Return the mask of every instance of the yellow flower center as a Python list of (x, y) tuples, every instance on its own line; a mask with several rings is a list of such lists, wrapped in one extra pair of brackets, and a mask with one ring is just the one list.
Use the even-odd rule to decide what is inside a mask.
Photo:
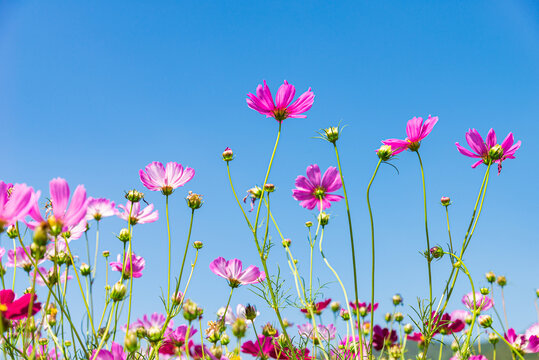
[(0, 304), (0, 311), (3, 312), (7, 311), (7, 305), (5, 304)]

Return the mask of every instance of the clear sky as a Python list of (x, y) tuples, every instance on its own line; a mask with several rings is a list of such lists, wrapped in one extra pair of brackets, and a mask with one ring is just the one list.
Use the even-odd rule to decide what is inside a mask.
[[(225, 281), (211, 274), (207, 264), (217, 256), (241, 258), (246, 264), (260, 265), (250, 234), (231, 194), (221, 153), (229, 145), (237, 154), (231, 168), (239, 194), (262, 181), (278, 124), (248, 108), (244, 97), (265, 79), (274, 93), (284, 79), (297, 86), (298, 95), (311, 86), (317, 98), (306, 119), (286, 119), (270, 182), (278, 186), (272, 201), (276, 218), (300, 260), (302, 274), (306, 274), (308, 251), (304, 221), (314, 219), (314, 213), (300, 207), (291, 195), (295, 177), (315, 162), (323, 169), (337, 164), (330, 144), (312, 138), (318, 129), (342, 122), (348, 125), (339, 143), (357, 242), (361, 300), (370, 297), (370, 236), (365, 190), (377, 160), (374, 150), (383, 138), (404, 137), (406, 121), (414, 116), (437, 115), (441, 119), (420, 149), (426, 169), (431, 242), (447, 244), (445, 213), (438, 201), (442, 195), (452, 197), (451, 222), (455, 243), (463, 238), (485, 168), (471, 169), (472, 160), (456, 153), (455, 140), (465, 144), (464, 133), (471, 126), (485, 134), (492, 126), (502, 138), (511, 130), (522, 144), (515, 160), (506, 160), (501, 176), (491, 176), (485, 207), (465, 259), (478, 286), (485, 286), (484, 273), (490, 270), (508, 277), (506, 292), (510, 324), (522, 330), (537, 319), (533, 302), (538, 283), (537, 178), (536, 156), (539, 101), (539, 4), (534, 1), (375, 1), (308, 1), (193, 1), (37, 2), (1, 2), (0, 7), (0, 117), (3, 150), (1, 180), (27, 183), (48, 193), (48, 180), (61, 175), (73, 186), (84, 183), (90, 195), (123, 202), (123, 191), (135, 187), (144, 191), (137, 172), (151, 161), (175, 161), (196, 169), (195, 179), (170, 197), (175, 273), (176, 277), (187, 233), (189, 211), (183, 199), (189, 190), (205, 195), (205, 205), (196, 212), (192, 239), (204, 242), (189, 295), (210, 313), (225, 304), (229, 292)], [(403, 153), (395, 163), (400, 172), (383, 165), (371, 193), (377, 233), (376, 298), (381, 304), (379, 315), (391, 310), (390, 297), (397, 292), (404, 296), (406, 313), (419, 297), (427, 297), (426, 263), (419, 253), (425, 246), (419, 165), (413, 153)], [(162, 218), (156, 223), (134, 227), (134, 250), (147, 258), (144, 277), (135, 281), (134, 315), (161, 310), (161, 287), (166, 291), (166, 230), (163, 195), (147, 191), (146, 199), (158, 208)], [(326, 254), (353, 293), (348, 234), (345, 207), (343, 201), (331, 207), (332, 219), (324, 239)], [(118, 219), (103, 219), (100, 249), (109, 249), (114, 257), (122, 248), (114, 236), (124, 224)], [(321, 283), (328, 283), (324, 296), (343, 301), (343, 295), (317, 252), (314, 266)], [(255, 302), (266, 320), (275, 320), (267, 307), (246, 288), (238, 289), (231, 303)], [(281, 246), (275, 246), (270, 256), (272, 273), (279, 266), (290, 287), (294, 286)], [(440, 294), (449, 269), (448, 258), (433, 265), (435, 294)], [(461, 276), (451, 308), (457, 308), (461, 296), (471, 288)], [(74, 282), (70, 288), (72, 306), (82, 308)], [(284, 315), (296, 323), (302, 322), (296, 310), (286, 309)], [(98, 267), (98, 288), (103, 285), (104, 261)], [(84, 238), (73, 244), (84, 260)], [(19, 289), (26, 286), (24, 277), (19, 278)], [(3, 235), (2, 246), (10, 246)]]

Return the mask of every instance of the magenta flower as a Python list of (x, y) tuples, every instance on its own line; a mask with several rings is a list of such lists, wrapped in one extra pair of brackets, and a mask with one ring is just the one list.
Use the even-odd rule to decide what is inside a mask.
[(184, 169), (182, 165), (178, 163), (172, 162), (167, 163), (166, 169), (161, 162), (154, 161), (147, 165), (144, 170), (139, 170), (140, 179), (145, 187), (152, 191), (160, 191), (165, 195), (170, 195), (177, 188), (183, 186), (193, 178), (195, 174), (195, 170), (189, 167)]
[(89, 200), (87, 209), (86, 220), (89, 221), (93, 219), (99, 222), (103, 218), (113, 216), (118, 214), (118, 211), (114, 202), (104, 198), (94, 198), (96, 199), (90, 197)]
[(25, 184), (17, 184), (13, 186), (12, 184), (7, 184), (0, 180), (0, 233), (4, 231), (4, 226), (13, 224), (18, 221), (23, 219), (28, 213), (33, 204), (39, 198), (40, 192), (34, 193), (33, 189)]
[(104, 349), (100, 349), (99, 353), (97, 353), (97, 349), (93, 350), (90, 360), (127, 360), (127, 354), (123, 351), (123, 346), (115, 342), (112, 342), (111, 349), (110, 351)]
[(539, 337), (535, 335), (527, 336), (523, 334), (519, 334), (517, 335), (514, 329), (510, 328), (504, 336), (505, 339), (512, 345), (515, 350), (521, 354), (528, 353), (539, 353)]
[[(314, 306), (313, 312), (317, 315), (320, 315), (325, 308), (330, 304), (331, 300), (331, 298), (330, 298), (323, 301), (315, 303)], [(305, 314), (309, 314), (308, 310), (304, 308), (305, 309), (300, 309), (301, 312)]]
[(258, 335), (258, 339), (252, 341), (250, 340), (243, 343), (241, 347), (241, 352), (249, 354), (255, 357), (259, 357), (262, 359), (266, 359), (270, 358), (273, 353), (276, 353), (275, 347), (278, 346), (276, 341), (271, 337), (266, 336), (262, 335)]
[(330, 207), (332, 201), (340, 201), (343, 197), (339, 195), (331, 194), (330, 193), (340, 189), (342, 184), (339, 172), (335, 167), (328, 167), (322, 178), (319, 166), (315, 164), (309, 166), (307, 169), (307, 177), (299, 175), (295, 181), (296, 189), (292, 190), (294, 199), (299, 200), (301, 206), (310, 210), (314, 209), (315, 205), (321, 211)]
[(139, 202), (133, 203), (131, 209), (131, 202), (127, 201), (126, 205), (121, 205), (117, 206), (122, 210), (118, 216), (123, 219), (130, 222), (132, 225), (150, 223), (157, 221), (159, 217), (157, 209), (153, 212), (154, 208), (153, 204), (148, 205), (142, 210)]
[[(138, 256), (133, 252), (131, 255), (131, 259), (126, 260), (128, 261), (123, 260), (120, 254), (117, 255), (117, 262), (111, 262), (110, 265), (113, 271), (122, 272), (123, 267), (123, 275), (124, 279), (128, 279), (132, 276), (135, 278), (140, 278), (142, 275), (142, 271), (145, 266), (145, 260), (142, 256)], [(125, 267), (123, 266), (125, 261)]]
[(31, 306), (30, 316), (34, 316), (41, 308), (41, 303), (37, 302), (37, 295), (33, 294), (33, 299), (31, 294), (25, 294), (15, 301), (15, 293), (10, 289), (8, 290), (0, 290), (0, 316), (2, 319), (17, 320), (27, 318)]
[(264, 84), (257, 86), (256, 95), (249, 92), (247, 100), (248, 107), (268, 117), (272, 117), (281, 122), (287, 118), (306, 118), (306, 115), (301, 115), (310, 109), (314, 101), (314, 94), (310, 88), (291, 104), (295, 94), (295, 87), (291, 85), (285, 80), (283, 85), (281, 85), (277, 92), (276, 98), (274, 104), (273, 97), (264, 79)]
[[(475, 292), (475, 306), (477, 310), (481, 312), (486, 311), (493, 307), (493, 300), (490, 298), (481, 294), (480, 292)], [(464, 295), (461, 301), (470, 311), (474, 311), (473, 293), (471, 292), (465, 295)]]
[[(468, 360), (490, 360), (485, 356), (480, 354), (478, 355), (470, 355), (470, 358), (469, 356)], [(462, 358), (458, 352), (453, 356), (448, 360), (462, 360)]]
[(365, 310), (365, 314), (371, 312), (371, 309), (373, 309), (373, 311), (376, 311), (379, 305), (379, 303), (375, 303), (373, 307), (371, 303), (367, 304), (366, 302), (360, 303), (362, 302), (358, 302), (357, 307), (356, 304), (352, 301), (350, 301), (349, 304), (350, 305), (352, 309), (354, 314), (356, 313), (356, 308), (359, 312), (361, 316), (361, 308), (364, 308)]
[(57, 178), (50, 181), (49, 185), (50, 191), (50, 196), (52, 207), (52, 215), (46, 220), (41, 216), (38, 203), (36, 198), (28, 215), (36, 221), (32, 222), (28, 222), (28, 226), (33, 229), (40, 223), (48, 221), (53, 235), (58, 235), (62, 232), (68, 231), (70, 227), (78, 225), (86, 216), (88, 201), (86, 197), (86, 191), (83, 185), (78, 185), (74, 192), (70, 203), (69, 204), (70, 194), (70, 189), (67, 181), (61, 178)]
[(472, 151), (466, 149), (456, 142), (457, 150), (464, 155), (473, 158), (479, 158), (480, 160), (471, 165), (473, 169), (482, 163), (487, 164), (491, 161), (498, 164), (498, 175), (501, 171), (502, 163), (505, 159), (515, 159), (514, 153), (521, 147), (521, 140), (514, 144), (514, 138), (512, 133), (509, 133), (500, 146), (498, 145), (496, 135), (493, 129), (490, 129), (487, 135), (486, 143), (476, 129), (469, 129), (466, 135), (466, 140)]
[(228, 280), (230, 286), (234, 288), (241, 285), (258, 283), (265, 280), (265, 273), (260, 271), (256, 266), (250, 265), (247, 269), (243, 270), (242, 263), (239, 259), (232, 259), (228, 261), (221, 257), (219, 257), (212, 261), (209, 266), (211, 271), (215, 274)]
[[(161, 330), (165, 324), (166, 318), (164, 314), (154, 313), (150, 316), (144, 315), (142, 319), (137, 319), (134, 323), (130, 324), (131, 330), (135, 330), (139, 328), (144, 328), (147, 332), (151, 330)], [(173, 320), (170, 320), (167, 326), (167, 329), (172, 329), (173, 325)], [(126, 331), (126, 325), (122, 327), (122, 330)]]
[(373, 346), (375, 350), (379, 351), (384, 347), (387, 349), (391, 347), (396, 341), (397, 343), (398, 338), (397, 334), (395, 330), (390, 330), (387, 328), (382, 328), (378, 325), (375, 325), (373, 329)]
[(414, 117), (408, 121), (406, 129), (407, 137), (405, 140), (397, 139), (389, 139), (382, 141), (382, 143), (391, 147), (393, 151), (392, 156), (408, 149), (412, 151), (417, 151), (419, 148), (422, 140), (429, 135), (438, 120), (438, 117), (432, 117), (429, 115), (428, 119), (424, 121), (422, 117)]
[[(159, 350), (159, 354), (172, 355), (178, 355), (185, 350), (186, 341), (187, 329), (188, 329), (187, 325), (180, 325), (174, 330), (168, 329), (165, 331), (163, 343)], [(191, 328), (189, 332), (189, 340), (198, 330)]]
[[(58, 349), (53, 348), (49, 350), (47, 345), (38, 345), (35, 350), (34, 359), (56, 360), (58, 359), (57, 352), (59, 353)], [(32, 358), (31, 356), (34, 351), (32, 345), (28, 345), (26, 352), (28, 356), (28, 358)]]

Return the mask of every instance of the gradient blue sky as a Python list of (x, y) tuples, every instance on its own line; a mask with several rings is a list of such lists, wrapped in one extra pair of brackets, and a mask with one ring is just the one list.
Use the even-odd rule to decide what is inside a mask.
[[(501, 176), (491, 176), (485, 208), (465, 259), (478, 286), (485, 285), (484, 273), (490, 270), (508, 277), (506, 292), (510, 324), (520, 330), (535, 322), (534, 291), (538, 286), (537, 177), (536, 156), (539, 101), (539, 5), (534, 1), (508, 1), (304, 2), (292, 1), (165, 1), (157, 3), (134, 1), (98, 2), (1, 2), (0, 7), (0, 121), (3, 131), (2, 179), (29, 184), (46, 192), (50, 178), (62, 176), (73, 186), (84, 183), (90, 195), (123, 202), (123, 191), (135, 187), (142, 190), (137, 171), (151, 161), (176, 161), (197, 169), (194, 180), (171, 196), (172, 233), (174, 244), (174, 268), (177, 275), (190, 214), (183, 199), (189, 190), (204, 194), (206, 202), (196, 214), (192, 239), (205, 242), (189, 295), (210, 313), (225, 304), (229, 292), (225, 281), (209, 272), (208, 263), (217, 256), (241, 258), (246, 264), (259, 264), (255, 247), (230, 191), (221, 152), (229, 145), (237, 156), (231, 165), (238, 192), (262, 182), (278, 124), (247, 108), (244, 98), (265, 78), (274, 93), (285, 78), (297, 87), (298, 94), (311, 86), (317, 97), (307, 119), (286, 119), (271, 179), (278, 189), (273, 197), (274, 215), (292, 244), (304, 275), (309, 259), (304, 222), (315, 217), (290, 197), (296, 175), (303, 174), (308, 164), (317, 163), (324, 169), (337, 164), (330, 144), (312, 138), (316, 130), (341, 122), (348, 125), (339, 143), (356, 234), (361, 299), (370, 297), (370, 233), (364, 192), (377, 160), (374, 151), (384, 138), (405, 136), (405, 121), (414, 116), (439, 115), (440, 121), (421, 148), (428, 184), (428, 202), (432, 243), (447, 244), (445, 216), (438, 199), (443, 195), (452, 196), (451, 221), (455, 243), (462, 239), (485, 168), (471, 169), (472, 160), (457, 154), (454, 141), (464, 142), (464, 132), (472, 126), (484, 134), (493, 126), (501, 138), (511, 130), (523, 144), (515, 160), (506, 161)], [(404, 311), (410, 313), (417, 296), (427, 297), (426, 263), (419, 253), (425, 246), (419, 165), (413, 153), (403, 153), (395, 163), (401, 174), (384, 165), (374, 183), (371, 196), (377, 231), (377, 301), (381, 302), (380, 316), (390, 309), (390, 296), (399, 291), (405, 299)], [(135, 282), (134, 315), (161, 310), (160, 287), (166, 288), (166, 228), (163, 216), (158, 223), (134, 227), (134, 251), (147, 257), (145, 276)], [(353, 293), (346, 215), (344, 202), (333, 205), (324, 243), (326, 254)], [(101, 248), (118, 254), (122, 246), (113, 236), (124, 224), (117, 218), (103, 220)], [(323, 295), (342, 301), (343, 296), (317, 252), (314, 265), (321, 283), (329, 283)], [(236, 291), (231, 304), (253, 302), (259, 306), (264, 320), (275, 320), (268, 309), (245, 287)], [(270, 259), (273, 274), (279, 265), (289, 285), (293, 286), (281, 246), (275, 246)], [(433, 265), (436, 295), (440, 293), (449, 270), (447, 259)], [(451, 307), (458, 308), (461, 295), (471, 288), (461, 276)], [(147, 191), (147, 198), (164, 215), (164, 196)], [(285, 316), (297, 323), (302, 321), (296, 309), (284, 309)], [(70, 286), (74, 308), (82, 306), (76, 286)], [(97, 283), (103, 285), (104, 263), (100, 261)], [(82, 238), (73, 246), (82, 252), (85, 244)], [(25, 278), (19, 278), (19, 289), (26, 286)], [(4, 235), (2, 245), (10, 245)]]

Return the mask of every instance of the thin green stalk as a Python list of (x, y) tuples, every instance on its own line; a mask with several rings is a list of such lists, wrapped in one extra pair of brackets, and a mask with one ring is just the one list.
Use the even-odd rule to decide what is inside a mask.
[(171, 236), (169, 218), (169, 195), (166, 195), (166, 220), (167, 224), (168, 242), (168, 276), (167, 285), (168, 283), (167, 290), (167, 308), (169, 308), (170, 304), (170, 290), (171, 268), (171, 251), (172, 253), (171, 244)]
[[(13, 272), (12, 291), (16, 290), (15, 289), (15, 284), (17, 265), (17, 250), (16, 245), (15, 238), (13, 238), (13, 247), (14, 263), (13, 268), (14, 268)], [(19, 233), (19, 239), (20, 237), (18, 225), (18, 221), (16, 224), (17, 232), (18, 235)]]
[(107, 338), (107, 336), (112, 320), (115, 308), (117, 308), (117, 302), (114, 302), (112, 307), (111, 310), (107, 324), (104, 332), (94, 356), (93, 355), (93, 359), (97, 359), (100, 352)]
[(186, 258), (188, 250), (188, 246), (189, 246), (192, 229), (193, 220), (195, 211), (195, 209), (192, 209), (187, 239), (181, 266), (178, 281), (176, 287), (175, 293), (177, 294), (177, 293), (179, 289), (183, 273)]
[(234, 287), (231, 286), (231, 290), (226, 307), (225, 308), (222, 319), (221, 320), (222, 326), (226, 325), (225, 324), (226, 314), (228, 310), (228, 309), (231, 299), (233, 293)]
[(505, 301), (504, 294), (503, 286), (501, 286), (501, 290), (502, 306), (504, 314), (504, 318), (505, 322), (507, 328), (509, 328), (508, 324), (508, 320), (507, 316), (506, 307)]
[[(446, 214), (447, 225), (448, 233), (450, 244), (450, 252), (453, 253), (454, 253), (453, 248), (451, 232), (450, 225), (449, 214), (448, 210), (448, 206), (445, 206)], [(452, 260), (454, 260), (450, 256), (451, 262), (453, 262)]]
[(202, 317), (200, 315), (199, 318), (199, 330), (201, 338), (202, 355), (202, 359), (203, 359), (207, 358), (205, 356), (204, 341), (202, 328), (201, 321)]
[(253, 228), (253, 227), (244, 210), (237, 195), (234, 187), (233, 184), (230, 171), (229, 161), (227, 161), (227, 171), (230, 184), (232, 190), (237, 203), (244, 216), (245, 219), (252, 232)]
[(443, 348), (444, 345), (443, 340), (443, 335), (441, 335), (440, 345), (439, 356), (439, 360), (442, 360)]

